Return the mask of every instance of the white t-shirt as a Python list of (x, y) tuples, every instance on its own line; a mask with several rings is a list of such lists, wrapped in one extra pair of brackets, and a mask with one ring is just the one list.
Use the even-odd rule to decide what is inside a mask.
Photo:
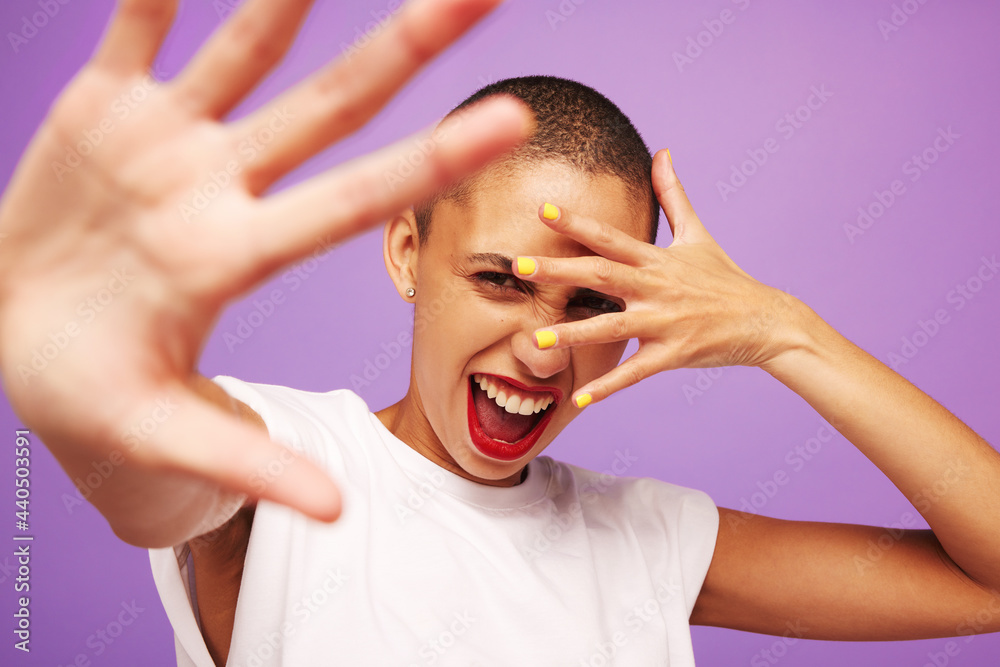
[[(391, 434), (358, 396), (349, 390), (315, 393), (218, 377), (215, 382), (261, 415), (273, 439), (311, 457), (330, 473), (343, 491), (344, 507), (340, 520), (327, 525), (270, 502), (260, 501), (255, 512), (236, 611), (228, 665), (244, 667), (273, 666), (507, 666), (694, 665), (688, 620), (712, 558), (718, 527), (717, 507), (705, 493), (646, 478), (627, 478), (585, 470), (541, 456), (530, 462), (525, 482), (507, 489), (478, 484), (440, 468)], [(155, 582), (173, 629), (179, 667), (210, 667), (212, 663), (196, 620), (185, 545), (149, 551)], [(609, 472), (624, 474), (635, 460), (626, 447), (609, 452)]]

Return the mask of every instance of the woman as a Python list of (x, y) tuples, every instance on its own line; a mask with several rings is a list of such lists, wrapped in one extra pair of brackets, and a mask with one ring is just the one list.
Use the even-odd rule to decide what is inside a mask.
[[(214, 125), (279, 55), (234, 38), (264, 24), (288, 38), (306, 3), (282, 14), (264, 3), (252, 4), (212, 41), (187, 71), (133, 117), (122, 140), (63, 178), (58, 186), (41, 177), (60, 147), (52, 132), (72, 133), (100, 120), (101, 99), (108, 104), (148, 66), (169, 21), (149, 3), (137, 2), (115, 22), (104, 45), (42, 130), (5, 198), (3, 213), (5, 282), (3, 367), (12, 402), (72, 475), (115, 455), (125, 460), (91, 498), (124, 540), (150, 547), (176, 546), (224, 524), (223, 539), (192, 540), (194, 563), (223, 571), (246, 546), (252, 496), (283, 503), (319, 519), (336, 519), (340, 501), (323, 473), (265, 439), (254, 411), (235, 403), (245, 422), (236, 425), (203, 399), (229, 407), (231, 401), (192, 375), (200, 343), (223, 301), (297, 255), (311, 251), (320, 233), (333, 228), (340, 238), (430, 193), (449, 176), (462, 174), (518, 141), (527, 130), (522, 111), (498, 102), (438, 134), (426, 166), (400, 181), (389, 179), (397, 155), (375, 157), (351, 171), (259, 202), (254, 195), (388, 97), (378, 78), (347, 76), (371, 68), (395, 82), (416, 65), (398, 45), (414, 34), (428, 40), (421, 53), (443, 46), (471, 17), (430, 26), (426, 5), (402, 14), (381, 39), (324, 80), (292, 92), (283, 100), (302, 121), (277, 130), (270, 112), (249, 117), (232, 129)], [(998, 501), (989, 491), (999, 465), (994, 451), (924, 395), (849, 344), (796, 301), (751, 280), (725, 257), (698, 222), (664, 153), (653, 169), (653, 186), (676, 239), (668, 250), (643, 243), (649, 232), (621, 209), (631, 198), (618, 183), (572, 182), (572, 173), (515, 175), (504, 191), (528, 199), (539, 182), (560, 185), (561, 202), (538, 201), (536, 226), (518, 230), (508, 277), (481, 278), (499, 288), (517, 286), (527, 295), (515, 322), (501, 317), (497, 328), (463, 349), (468, 320), (439, 318), (415, 349), (414, 378), (405, 400), (377, 415), (385, 429), (440, 467), (481, 482), (532, 484), (530, 460), (587, 403), (668, 367), (745, 363), (762, 366), (814, 405), (911, 497), (946, 475), (955, 491), (923, 512), (937, 535), (908, 534), (868, 573), (851, 561), (880, 530), (786, 523), (720, 510), (719, 538), (691, 621), (801, 636), (848, 638), (938, 636), (952, 632), (965, 613), (994, 603), (996, 538), (990, 532)], [(448, 429), (490, 420), (475, 384), (503, 382), (555, 404), (544, 434), (523, 451), (448, 449), (461, 439)], [(452, 256), (446, 244), (477, 239), (475, 233), (448, 236), (446, 222), (421, 247), (416, 218), (402, 215), (386, 227), (387, 267), (404, 296), (444, 299)], [(214, 594), (197, 596), (215, 619), (202, 617), (208, 648), (217, 661), (228, 652), (227, 621), (240, 577), (229, 571)], [(136, 285), (84, 331), (65, 329), (66, 316), (86, 297), (131, 274)], [(610, 626), (580, 658), (591, 663), (636, 646)], [(59, 329), (75, 341), (41, 370), (31, 365), (33, 351)], [(269, 129), (273, 140), (250, 164), (235, 160), (238, 140)], [(208, 165), (239, 178), (239, 187), (217, 187), (214, 197), (197, 176)], [(34, 219), (68, 220), (58, 242), (29, 233)], [(566, 323), (570, 301), (584, 297), (590, 309), (621, 309)], [(355, 94), (325, 110), (317, 101), (331, 82)], [(45, 262), (72, 256), (81, 243), (96, 248), (61, 274)], [(936, 590), (931, 606), (921, 593), (922, 614), (900, 598), (915, 586)], [(635, 361), (613, 368), (631, 337), (643, 342)], [(523, 434), (509, 424), (484, 429), (493, 443)], [(654, 604), (677, 598), (669, 582), (652, 586)], [(456, 635), (475, 623), (463, 615), (445, 630)], [(820, 610), (800, 604), (805, 591), (821, 599)], [(332, 573), (321, 589), (333, 595), (342, 580)], [(345, 204), (332, 214), (323, 204), (331, 195)], [(67, 407), (55, 421), (44, 414), (52, 404)], [(475, 254), (501, 255), (494, 240)], [(143, 154), (134, 149), (139, 137), (155, 145)], [(525, 376), (554, 379), (542, 390)], [(875, 604), (873, 617), (849, 613)], [(295, 221), (278, 233), (271, 220)], [(153, 416), (158, 428), (134, 430)], [(690, 612), (693, 590), (681, 597)], [(456, 367), (470, 370), (455, 384)], [(190, 193), (210, 199), (203, 208)]]

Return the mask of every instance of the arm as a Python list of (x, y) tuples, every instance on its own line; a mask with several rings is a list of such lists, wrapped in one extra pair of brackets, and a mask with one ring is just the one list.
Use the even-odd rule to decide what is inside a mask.
[[(414, 148), (407, 140), (269, 196), (267, 189), (304, 161), (367, 122), (423, 64), (455, 40), (497, 4), (497, 0), (434, 0), (408, 5), (351, 61), (339, 60), (260, 108), (230, 122), (223, 120), (282, 58), (310, 7), (310, 0), (249, 0), (227, 20), (179, 74), (169, 82), (154, 82), (148, 73), (171, 26), (178, 0), (121, 0), (101, 45), (58, 99), (25, 152), (0, 203), (0, 376), (13, 409), (74, 478), (109, 469), (90, 497), (122, 539), (145, 548), (175, 545), (220, 525), (247, 499), (265, 498), (329, 522), (339, 516), (340, 494), (321, 468), (274, 442), (195, 373), (201, 350), (221, 309), (286, 264), (347, 239), (518, 144), (532, 125), (523, 107), (507, 99), (484, 104), (421, 141), (435, 148), (406, 178), (386, 179)], [(112, 127), (99, 147), (75, 164), (64, 165), (66, 149), (96, 127)], [(139, 87), (148, 94), (123, 117), (115, 111), (120, 100)], [(260, 136), (270, 137), (265, 149), (249, 157), (239, 147)], [(261, 485), (256, 472), (278, 460), (282, 472)]]
[[(556, 325), (557, 347), (639, 338), (639, 351), (609, 373), (579, 388), (573, 397), (589, 393), (596, 402), (663, 369), (739, 364), (761, 367), (805, 399), (876, 464), (915, 505), (933, 530), (897, 532), (892, 546), (868, 567), (857, 563), (885, 531), (872, 527), (774, 520), (722, 509), (717, 548), (691, 622), (778, 634), (789, 632), (788, 623), (804, 622), (803, 636), (843, 639), (904, 639), (1000, 630), (1000, 472), (1000, 455), (949, 412), (902, 378), (845, 339), (795, 298), (754, 281), (730, 260), (702, 226), (677, 179), (666, 151), (654, 160), (653, 183), (675, 238), (667, 249), (644, 244), (598, 221), (578, 219), (569, 211), (545, 223), (590, 247), (601, 256), (568, 259), (536, 258), (537, 270), (529, 279), (579, 285), (624, 298), (627, 310), (578, 323)], [(983, 614), (990, 620), (970, 626), (965, 619)]]
[[(973, 582), (944, 551), (934, 534), (927, 530), (888, 530), (870, 526), (781, 520), (720, 508), (720, 527), (713, 559), (690, 620), (692, 625), (708, 625), (789, 637), (851, 641), (882, 641), (957, 636), (1000, 631), (1000, 595)], [(872, 544), (880, 545), (873, 559)]]
[(802, 306), (784, 351), (762, 367), (806, 401), (883, 471), (923, 516), (948, 555), (960, 566), (970, 580), (985, 588), (1000, 589), (1000, 454), (950, 412), (899, 375), (840, 335), (808, 309)]
[[(808, 309), (801, 305), (786, 334), (780, 337), (786, 350), (762, 367), (803, 398), (879, 467), (923, 516), (933, 531), (892, 531), (870, 527), (774, 521), (724, 510), (716, 555), (692, 621), (781, 634), (782, 624), (794, 617), (812, 628), (807, 636), (842, 639), (905, 639), (1000, 631), (1000, 455), (956, 417), (896, 373), (845, 339)], [(868, 555), (876, 543), (877, 559)], [(811, 595), (796, 598), (807, 587)]]

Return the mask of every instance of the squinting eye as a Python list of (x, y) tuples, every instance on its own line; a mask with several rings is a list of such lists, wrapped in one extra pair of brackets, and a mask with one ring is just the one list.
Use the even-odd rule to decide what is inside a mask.
[(500, 289), (520, 289), (518, 282), (513, 275), (499, 272), (481, 272), (475, 274), (475, 278), (482, 282), (488, 283)]
[(577, 298), (570, 302), (569, 307), (575, 309), (580, 309), (590, 311), (594, 314), (612, 313), (621, 311), (621, 307), (615, 302), (596, 296), (583, 296)]

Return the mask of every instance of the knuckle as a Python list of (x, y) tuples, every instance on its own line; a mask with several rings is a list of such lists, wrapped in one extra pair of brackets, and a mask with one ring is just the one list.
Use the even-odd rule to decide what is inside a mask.
[(231, 26), (231, 39), (233, 43), (241, 46), (249, 60), (265, 63), (271, 63), (276, 62), (284, 51), (284, 46), (280, 40), (274, 39), (273, 35), (269, 34), (268, 26), (264, 25), (254, 17), (245, 15), (236, 20)]
[(592, 387), (590, 392), (594, 398), (599, 400), (612, 394), (613, 392), (604, 378), (593, 381), (590, 385)]
[(461, 165), (450, 158), (446, 151), (432, 151), (426, 157), (423, 163), (415, 167), (415, 173), (423, 173), (424, 180), (431, 185), (426, 194), (430, 194), (443, 188), (457, 179), (461, 174)]
[(614, 267), (612, 262), (606, 258), (602, 257), (595, 257), (593, 272), (596, 278), (605, 283), (609, 282), (614, 277)]
[(626, 336), (628, 328), (626, 318), (621, 316), (613, 316), (609, 318), (610, 334), (615, 339), (620, 339)]
[(550, 329), (556, 333), (557, 341), (557, 346), (560, 348), (570, 348), (577, 344), (579, 340), (579, 337), (575, 329), (571, 327), (565, 328), (553, 327)]
[(313, 83), (309, 92), (313, 109), (325, 119), (325, 125), (338, 131), (344, 133), (358, 129), (367, 122), (370, 117), (369, 107), (371, 103), (370, 95), (365, 78), (347, 63), (341, 62), (334, 65), (319, 75)]
[[(397, 43), (411, 60), (418, 63), (422, 63), (432, 58), (438, 52), (433, 43), (416, 24), (403, 18), (404, 20), (399, 21), (396, 36)], [(389, 39), (384, 34), (382, 38)]]
[(326, 99), (326, 116), (329, 127), (336, 128), (342, 132), (351, 132), (360, 128), (368, 121), (369, 115), (361, 100), (355, 99), (341, 91), (329, 90), (324, 91)]
[(631, 361), (627, 361), (621, 366), (622, 376), (625, 386), (633, 386), (642, 380), (644, 376), (641, 367), (637, 362)]
[(644, 263), (648, 266), (654, 267), (662, 265), (671, 260), (670, 253), (663, 248), (649, 244), (644, 248), (643, 257)]
[(595, 236), (598, 243), (602, 245), (609, 245), (615, 240), (614, 229), (605, 223), (599, 223), (597, 227)]

